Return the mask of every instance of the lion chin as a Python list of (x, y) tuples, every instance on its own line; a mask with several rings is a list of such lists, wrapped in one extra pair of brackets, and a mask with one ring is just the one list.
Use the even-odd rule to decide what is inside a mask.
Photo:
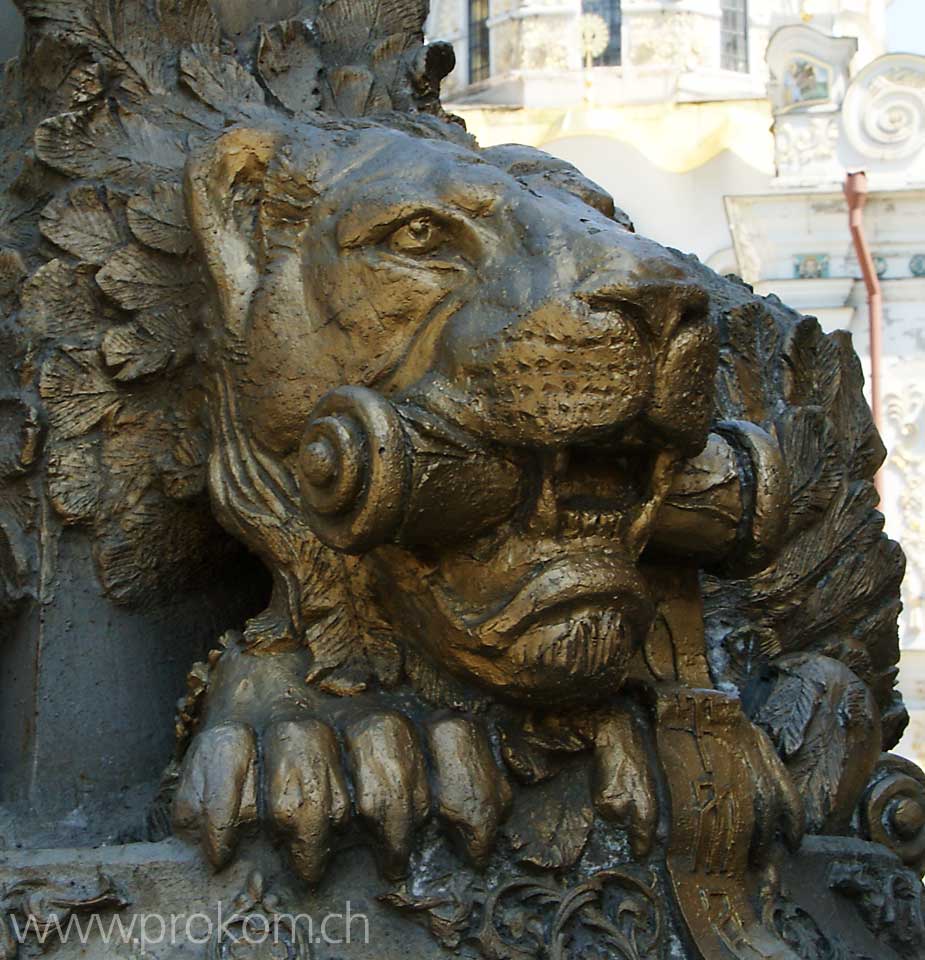
[(636, 643), (635, 636), (622, 612), (615, 609), (597, 609), (590, 607), (579, 611), (569, 610), (531, 626), (520, 636), (508, 652), (508, 659), (528, 674), (542, 675), (542, 683), (533, 685), (537, 693), (555, 690), (558, 696), (585, 697), (596, 691), (604, 692), (618, 688), (624, 680)]

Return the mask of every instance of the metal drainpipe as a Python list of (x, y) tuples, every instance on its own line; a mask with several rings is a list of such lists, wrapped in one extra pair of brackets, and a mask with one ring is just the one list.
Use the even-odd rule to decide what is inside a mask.
[[(850, 231), (866, 288), (869, 314), (870, 364), (870, 391), (873, 422), (878, 431), (882, 433), (881, 377), (882, 337), (882, 291), (880, 282), (865, 234), (863, 214), (868, 198), (868, 185), (866, 172), (848, 173), (844, 188), (849, 210)], [(882, 470), (873, 479), (882, 504)]]

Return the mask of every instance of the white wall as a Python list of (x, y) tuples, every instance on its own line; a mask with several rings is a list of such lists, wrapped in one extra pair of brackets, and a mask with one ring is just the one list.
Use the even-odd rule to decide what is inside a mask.
[(613, 195), (616, 203), (632, 218), (639, 233), (686, 252), (692, 252), (705, 261), (718, 251), (730, 246), (731, 242), (723, 201), (724, 196), (766, 191), (769, 176), (749, 166), (732, 152), (725, 151), (696, 170), (683, 174), (672, 173), (658, 168), (632, 146), (599, 136), (580, 136), (560, 139), (542, 144), (542, 149), (571, 163)]

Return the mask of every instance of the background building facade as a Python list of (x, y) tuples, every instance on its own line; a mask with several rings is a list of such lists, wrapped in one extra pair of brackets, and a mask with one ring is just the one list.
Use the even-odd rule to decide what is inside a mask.
[(433, 0), (429, 34), (454, 42), (458, 67), (449, 79), (445, 98), (483, 143), (525, 141), (571, 161), (603, 185), (634, 218), (639, 231), (690, 252), (720, 269), (734, 269), (734, 254), (722, 198), (763, 191), (775, 177), (774, 115), (768, 93), (772, 77), (766, 56), (771, 38), (781, 27), (806, 26), (818, 33), (853, 38), (852, 62), (867, 64), (885, 51), (887, 0)]

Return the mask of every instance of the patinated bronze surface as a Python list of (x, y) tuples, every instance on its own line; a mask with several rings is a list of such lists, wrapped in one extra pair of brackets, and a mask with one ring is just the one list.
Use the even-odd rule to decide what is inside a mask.
[[(151, 841), (173, 830), (218, 871), (275, 847), (286, 852), (278, 881), (309, 903), (356, 847), (375, 850), (377, 871), (355, 896), (378, 899), (393, 937), (423, 924), (429, 956), (746, 960), (908, 960), (925, 955), (920, 874), (925, 867), (925, 774), (888, 752), (907, 719), (895, 684), (901, 550), (884, 537), (871, 480), (883, 457), (849, 339), (638, 234), (610, 197), (569, 165), (528, 147), (480, 148), (439, 104), (439, 82), (454, 65), (448, 45), (423, 43), (424, 4), (410, 1), (258, 4), (192, 0), (19, 0), (29, 28), (25, 52), (5, 73), (2, 215), (0, 615), (14, 625), (55, 572), (53, 531), (74, 527), (90, 539), (100, 588), (112, 604), (138, 608), (216, 594), (243, 562), (230, 537), (256, 556), (273, 581), (260, 610), (219, 637), (191, 673), (176, 719), (177, 752), (148, 815)], [(133, 896), (108, 876), (82, 894), (46, 894), (65, 911), (123, 909)], [(243, 902), (272, 914), (275, 902), (255, 875)], [(313, 955), (294, 926), (281, 956)], [(30, 912), (15, 883), (4, 894), (10, 915)]]

